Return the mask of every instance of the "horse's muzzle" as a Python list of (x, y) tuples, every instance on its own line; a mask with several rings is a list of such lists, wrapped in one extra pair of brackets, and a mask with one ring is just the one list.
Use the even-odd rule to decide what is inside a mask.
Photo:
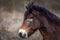
[(26, 30), (19, 30), (19, 36), (22, 38), (27, 38), (28, 37), (27, 32), (24, 31)]
[(24, 33), (23, 35), (20, 31), (19, 36), (22, 38), (26, 38), (26, 34)]

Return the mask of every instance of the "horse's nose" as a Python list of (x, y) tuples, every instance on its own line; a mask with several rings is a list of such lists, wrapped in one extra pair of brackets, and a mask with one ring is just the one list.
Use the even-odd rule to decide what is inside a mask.
[(19, 36), (22, 38), (27, 38), (27, 32), (26, 32), (23, 30), (19, 30)]
[(26, 33), (24, 33), (20, 32), (19, 35), (20, 37), (25, 38), (26, 38)]

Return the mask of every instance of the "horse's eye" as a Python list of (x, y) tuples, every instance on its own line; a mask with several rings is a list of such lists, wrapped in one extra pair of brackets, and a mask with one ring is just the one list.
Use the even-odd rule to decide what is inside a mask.
[(31, 21), (30, 22), (34, 20), (32, 19), (27, 19), (27, 21)]

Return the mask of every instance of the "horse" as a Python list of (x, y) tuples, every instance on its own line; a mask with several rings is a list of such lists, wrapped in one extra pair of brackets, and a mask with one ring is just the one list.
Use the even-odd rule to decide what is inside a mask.
[(33, 34), (36, 30), (39, 30), (42, 36), (43, 36), (43, 40), (60, 40), (60, 19), (54, 14), (44, 7), (42, 7), (37, 5), (33, 5), (25, 8), (28, 10), (25, 11), (24, 20), (22, 25), (19, 29), (19, 36), (23, 38), (27, 38)]

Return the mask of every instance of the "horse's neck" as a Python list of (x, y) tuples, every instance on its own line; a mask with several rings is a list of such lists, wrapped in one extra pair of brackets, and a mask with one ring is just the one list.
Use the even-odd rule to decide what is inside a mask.
[(51, 13), (47, 13), (46, 16), (46, 18), (49, 22), (54, 23), (58, 25), (60, 25), (60, 19), (55, 15)]
[[(60, 23), (60, 19), (55, 15), (52, 13), (49, 10), (43, 7), (36, 6), (34, 5), (32, 8), (33, 9), (35, 10), (34, 12), (35, 12), (35, 14), (38, 16), (39, 14), (42, 14), (40, 15), (41, 18), (41, 15), (45, 16), (47, 18), (47, 20), (49, 20), (50, 22)], [(37, 11), (39, 11), (37, 12)], [(38, 13), (39, 12), (39, 13)]]
[[(60, 29), (60, 26), (56, 26), (60, 24), (60, 19), (56, 15), (53, 14), (47, 14), (47, 16), (42, 17), (42, 21), (43, 21), (44, 26), (46, 28), (46, 31), (45, 30), (43, 31), (43, 30), (42, 31), (40, 30), (41, 32), (43, 32), (44, 34), (41, 35), (44, 35), (44, 37), (43, 37), (45, 40), (60, 40), (59, 36), (60, 37), (60, 34), (59, 33), (60, 33), (60, 30), (59, 29)], [(49, 17), (48, 15), (50, 15)], [(48, 34), (47, 36), (46, 34)], [(47, 33), (45, 34), (45, 33)], [(45, 31), (45, 32), (44, 31)], [(45, 38), (44, 37), (45, 37)], [(48, 39), (47, 38), (48, 38)], [(50, 39), (49, 39), (50, 38)], [(56, 39), (55, 39), (56, 38)]]
[(55, 15), (49, 11), (47, 10), (43, 10), (42, 12), (38, 11), (35, 11), (34, 9), (33, 14), (36, 15), (37, 18), (41, 20), (45, 19), (44, 18), (48, 19), (46, 20), (50, 22), (50, 23), (54, 23), (55, 24), (60, 25), (60, 19)]

